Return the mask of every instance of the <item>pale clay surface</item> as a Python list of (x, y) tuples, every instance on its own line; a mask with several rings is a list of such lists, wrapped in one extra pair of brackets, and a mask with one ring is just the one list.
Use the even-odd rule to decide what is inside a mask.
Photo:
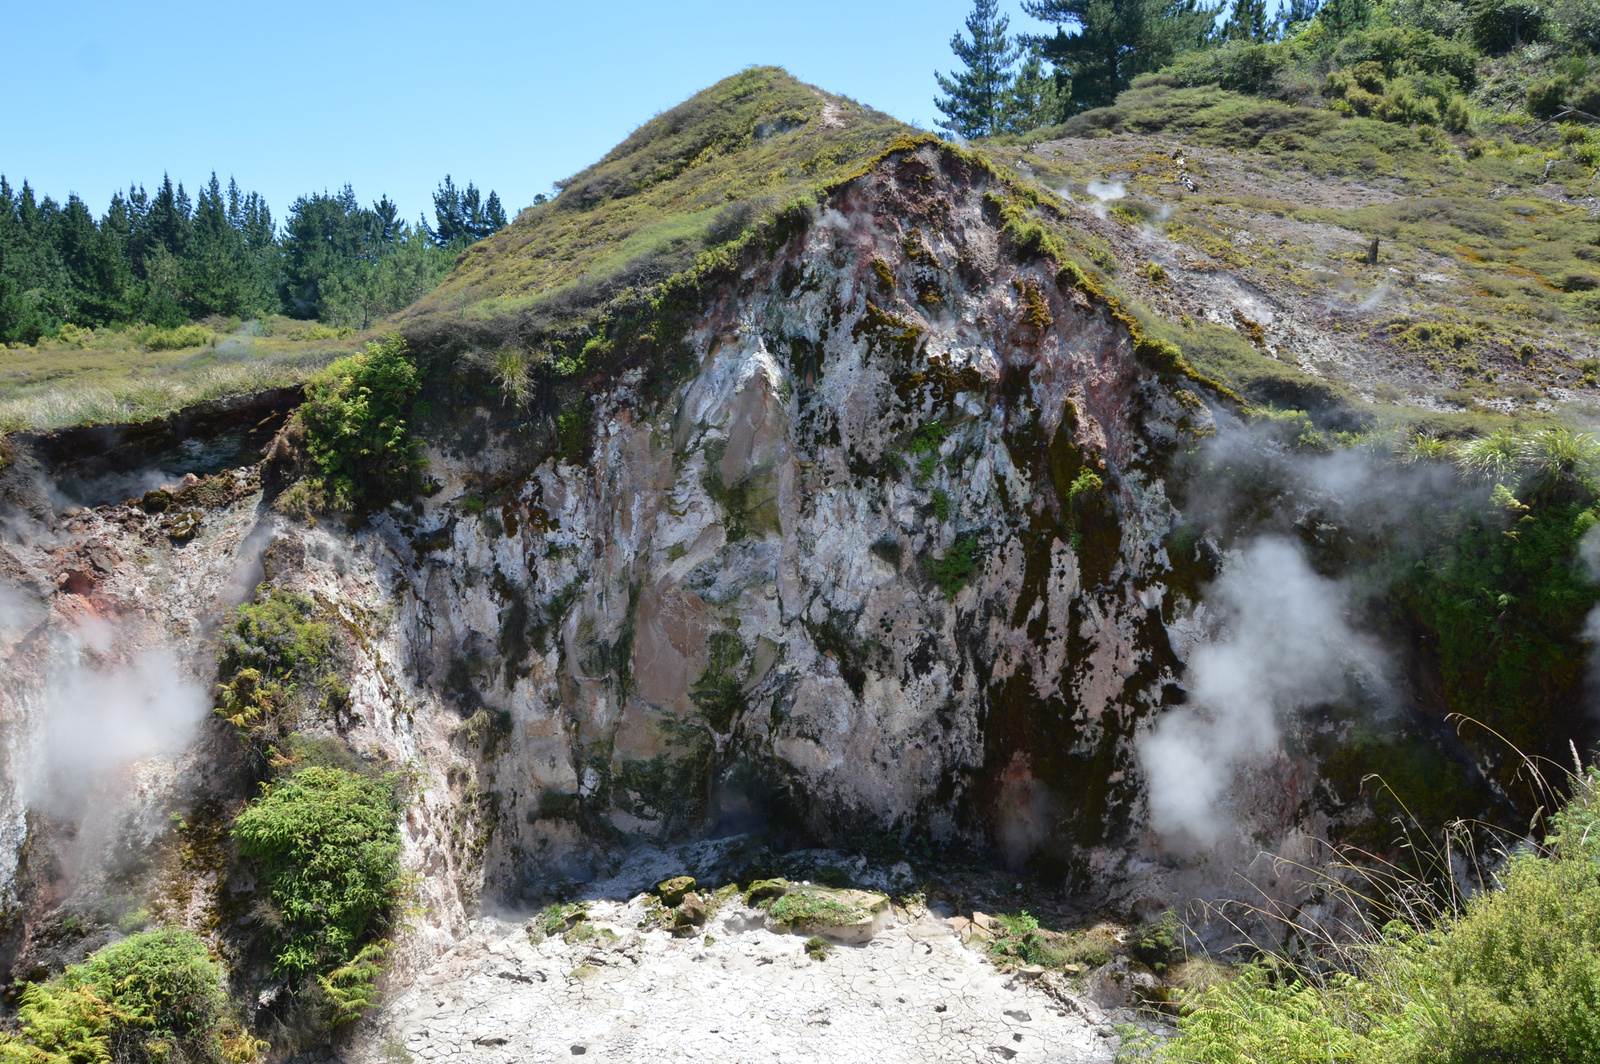
[[(590, 919), (620, 936), (608, 947), (551, 938), (532, 946), (524, 925), (490, 918), (474, 921), (472, 931), (359, 1030), (339, 1056), (350, 1064), (399, 1061), (398, 1047), (414, 1061), (533, 1062), (568, 1060), (619, 1062), (689, 1061), (744, 1064), (825, 1061), (834, 1064), (949, 1061), (1110, 1062), (1117, 1044), (1112, 1021), (1087, 1002), (998, 971), (933, 917), (901, 918), (862, 946), (836, 946), (823, 963), (806, 956), (803, 936), (766, 931), (759, 914), (735, 902), (713, 916), (702, 931), (713, 938), (674, 939), (662, 928), (637, 929), (646, 912), (642, 897), (629, 902), (590, 902)], [(587, 964), (594, 974), (571, 974)]]

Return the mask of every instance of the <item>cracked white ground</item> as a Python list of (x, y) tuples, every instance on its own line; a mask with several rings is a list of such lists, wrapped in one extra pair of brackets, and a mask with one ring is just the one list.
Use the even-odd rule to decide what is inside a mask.
[(349, 1061), (584, 1061), (827, 1062), (831, 1064), (947, 1061), (1110, 1062), (1118, 1043), (1113, 1018), (1063, 987), (1053, 973), (1031, 978), (1000, 972), (932, 915), (903, 915), (864, 945), (836, 945), (823, 962), (807, 956), (804, 936), (770, 932), (760, 913), (732, 900), (691, 939), (676, 939), (661, 927), (638, 928), (647, 911), (642, 895), (628, 902), (588, 902), (589, 921), (618, 935), (610, 944), (568, 943), (558, 936), (533, 945), (525, 924), (487, 917), (474, 922), (471, 933), (406, 987), (397, 990), (340, 1054)]

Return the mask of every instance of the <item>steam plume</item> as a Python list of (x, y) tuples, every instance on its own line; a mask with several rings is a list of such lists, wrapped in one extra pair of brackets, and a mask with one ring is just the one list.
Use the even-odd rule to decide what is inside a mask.
[(1295, 545), (1283, 539), (1266, 538), (1249, 545), (1205, 597), (1227, 621), (1225, 633), (1192, 653), (1187, 680), (1190, 702), (1162, 718), (1136, 745), (1148, 784), (1150, 824), (1172, 846), (1208, 847), (1219, 841), (1231, 823), (1223, 801), (1238, 768), (1271, 755), (1278, 745), (1278, 714), (1340, 697), (1352, 672), (1374, 674), (1377, 655), (1364, 637), (1350, 628), (1343, 615), (1344, 595), (1338, 584), (1314, 574)]
[(108, 626), (96, 623), (67, 636), (63, 665), (52, 678), (42, 707), (38, 752), (23, 794), (30, 805), (64, 815), (75, 814), (83, 798), (136, 761), (154, 756), (176, 754), (186, 747), (210, 708), (206, 687), (186, 677), (174, 652), (164, 647), (141, 651), (125, 663), (107, 663), (115, 632)]

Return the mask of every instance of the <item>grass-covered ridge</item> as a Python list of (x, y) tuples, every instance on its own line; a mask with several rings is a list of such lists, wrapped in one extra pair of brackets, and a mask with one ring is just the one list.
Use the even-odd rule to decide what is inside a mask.
[(597, 163), (561, 183), (562, 192), (551, 202), (524, 210), (506, 230), (470, 248), (445, 283), (406, 312), (405, 318), (445, 316), (495, 317), (545, 304), (555, 317), (567, 309), (593, 305), (627, 287), (653, 284), (688, 267), (702, 251), (736, 239), (754, 222), (846, 174), (910, 130), (888, 116), (800, 82), (777, 67), (755, 67), (725, 79), (644, 124)]

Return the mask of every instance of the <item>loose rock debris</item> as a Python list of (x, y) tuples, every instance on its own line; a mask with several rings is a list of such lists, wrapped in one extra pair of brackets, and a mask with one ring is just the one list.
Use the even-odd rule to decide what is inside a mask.
[(471, 933), (364, 1023), (341, 1055), (349, 1062), (437, 1061), (532, 1062), (569, 1060), (575, 1056), (602, 1063), (675, 1061), (879, 1064), (947, 1061), (1112, 1062), (1126, 1014), (1109, 1015), (1071, 991), (1058, 974), (1006, 974), (963, 945), (949, 922), (897, 909), (895, 920), (861, 945), (836, 944), (821, 962), (809, 957), (804, 935), (774, 932), (763, 913), (734, 900), (707, 919), (703, 936), (683, 940), (652, 919), (644, 895), (627, 902), (587, 901), (588, 933), (540, 937), (539, 921), (475, 920)]

